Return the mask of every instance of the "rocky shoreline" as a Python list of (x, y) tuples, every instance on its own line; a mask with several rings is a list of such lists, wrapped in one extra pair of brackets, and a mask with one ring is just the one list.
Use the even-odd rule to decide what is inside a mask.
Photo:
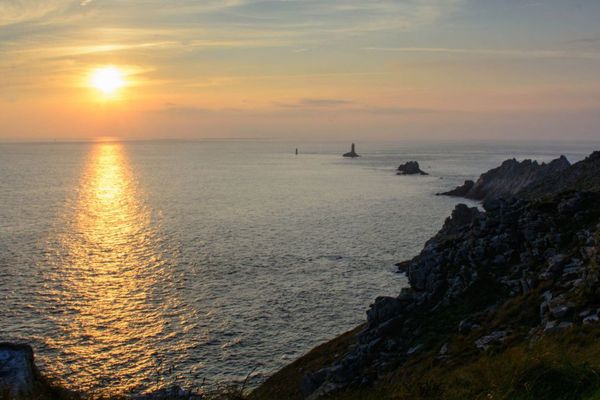
[(600, 153), (596, 152), (573, 166), (563, 156), (546, 165), (527, 161), (506, 160), (501, 166), (482, 175), (477, 183), (446, 193), (483, 200), (484, 211), (459, 204), (438, 234), (428, 241), (420, 254), (411, 260), (396, 264), (407, 275), (411, 285), (396, 297), (378, 297), (367, 312), (367, 324), (358, 332), (344, 354), (335, 361), (302, 375), (298, 398), (344, 398), (345, 394), (377, 388), (379, 383), (403, 368), (413, 359), (428, 355), (440, 363), (453, 363), (468, 353), (477, 358), (493, 349), (504, 349), (514, 344), (533, 342), (553, 333), (596, 325), (600, 319), (600, 276), (598, 250), (600, 231)]
[[(367, 313), (367, 326), (358, 336), (358, 344), (339, 362), (307, 375), (302, 383), (302, 392), (315, 398), (347, 387), (369, 385), (419, 352), (433, 351), (447, 357), (453, 350), (449, 344), (455, 335), (477, 331), (479, 337), (472, 343), (473, 347), (482, 351), (508, 340), (529, 340), (547, 332), (598, 322), (598, 303), (596, 293), (600, 294), (599, 275), (597, 268), (597, 222), (600, 217), (600, 194), (583, 192), (560, 196), (542, 204), (521, 200), (499, 200), (486, 204), (485, 212), (459, 204), (437, 235), (427, 242), (423, 251), (409, 263), (407, 272), (411, 287), (403, 290), (399, 297), (378, 297)], [(539, 319), (506, 321), (502, 326), (491, 327), (485, 321), (493, 320), (511, 298), (529, 295), (536, 296)], [(429, 331), (432, 317), (439, 328), (432, 337)], [(448, 318), (448, 310), (465, 310)], [(581, 298), (581, 293), (591, 291), (595, 296)]]

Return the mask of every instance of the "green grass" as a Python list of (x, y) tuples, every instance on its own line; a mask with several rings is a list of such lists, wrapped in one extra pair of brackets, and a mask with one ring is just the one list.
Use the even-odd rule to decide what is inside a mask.
[[(450, 344), (451, 357), (446, 360), (439, 360), (434, 352), (416, 357), (381, 379), (372, 387), (350, 389), (333, 395), (327, 398), (338, 400), (379, 400), (384, 399), (407, 400), (461, 400), (465, 399), (526, 400), (583, 400), (600, 399), (600, 328), (596, 327), (571, 328), (565, 332), (548, 336), (534, 342), (522, 341), (514, 345), (488, 353), (475, 353), (462, 347), (466, 345), (459, 340)], [(325, 360), (330, 359), (333, 353), (337, 353), (341, 344), (349, 339), (345, 336), (318, 348), (278, 373), (251, 394), (250, 399), (262, 400), (301, 399), (298, 387), (304, 371), (309, 371), (328, 364)]]

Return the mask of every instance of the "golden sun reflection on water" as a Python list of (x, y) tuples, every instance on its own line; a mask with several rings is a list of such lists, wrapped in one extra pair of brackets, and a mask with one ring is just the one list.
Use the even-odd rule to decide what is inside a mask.
[(181, 307), (173, 293), (165, 294), (171, 280), (163, 252), (163, 244), (153, 226), (151, 214), (141, 200), (141, 194), (129, 165), (122, 145), (118, 143), (100, 143), (93, 146), (81, 180), (76, 198), (65, 218), (65, 225), (51, 260), (55, 263), (53, 280), (61, 282), (62, 287), (53, 294), (59, 301), (61, 312), (54, 321), (62, 333), (48, 342), (49, 346), (62, 349), (64, 362), (60, 365), (51, 366), (55, 375), (65, 377), (68, 383), (82, 389), (110, 388), (102, 392), (120, 392), (152, 388), (157, 367), (157, 343), (177, 336), (186, 317), (179, 314)]

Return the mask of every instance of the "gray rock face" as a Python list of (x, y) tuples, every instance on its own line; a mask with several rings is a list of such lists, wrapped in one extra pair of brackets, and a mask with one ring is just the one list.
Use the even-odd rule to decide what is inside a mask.
[(397, 169), (397, 175), (428, 175), (427, 173), (421, 170), (419, 165), (418, 162), (414, 161), (410, 161), (400, 165)]
[(597, 192), (600, 191), (600, 151), (595, 151), (585, 159), (578, 162), (567, 168), (563, 168), (557, 173), (547, 175), (537, 179), (529, 185), (519, 192), (519, 196), (530, 199), (534, 199), (543, 196), (556, 195), (563, 192), (570, 191), (584, 190)]
[(34, 357), (32, 348), (27, 345), (4, 343), (0, 343), (0, 398), (6, 394), (8, 399), (24, 399), (33, 397), (36, 389), (37, 375), (37, 371), (34, 362)]
[(482, 350), (486, 350), (496, 343), (501, 343), (507, 337), (507, 332), (503, 331), (495, 331), (490, 334), (480, 338), (475, 343), (476, 347)]
[[(440, 346), (451, 341), (454, 335), (475, 335), (472, 348), (482, 350), (505, 345), (507, 337), (532, 337), (572, 327), (598, 323), (600, 311), (600, 274), (595, 267), (600, 261), (597, 250), (600, 230), (600, 193), (576, 192), (564, 194), (539, 202), (515, 198), (489, 201), (484, 204), (485, 212), (462, 205), (457, 206), (440, 231), (426, 243), (420, 255), (402, 264), (411, 285), (395, 297), (379, 297), (367, 312), (368, 324), (357, 336), (357, 342), (339, 362), (307, 375), (303, 384), (303, 392), (315, 398), (332, 391), (373, 382), (386, 374), (390, 365), (401, 365), (417, 352), (440, 352)], [(533, 320), (504, 322), (502, 326), (489, 327), (485, 325), (509, 300), (530, 295), (544, 287), (535, 307), (539, 310)], [(425, 331), (433, 319), (450, 318), (434, 331)], [(435, 333), (437, 340), (429, 344), (423, 341), (424, 333), (426, 337)], [(449, 357), (446, 345), (442, 358)]]
[(544, 163), (540, 164), (536, 161), (526, 160), (519, 162), (514, 159), (504, 161), (500, 166), (482, 174), (476, 182), (468, 180), (461, 186), (447, 192), (441, 193), (443, 195), (462, 197), (477, 200), (488, 200), (513, 197), (538, 182), (557, 176), (571, 166), (570, 162), (563, 156), (546, 164)]
[[(596, 268), (600, 263), (600, 152), (595, 152), (584, 160), (572, 165), (563, 157), (546, 164), (529, 161), (506, 160), (501, 166), (482, 175), (477, 182), (471, 182), (447, 194), (483, 200), (485, 212), (462, 205), (457, 206), (440, 231), (428, 241), (419, 255), (397, 266), (409, 276), (410, 288), (403, 289), (399, 297), (379, 297), (368, 311), (366, 328), (357, 335), (357, 342), (339, 362), (307, 375), (302, 391), (313, 398), (350, 386), (370, 384), (386, 374), (389, 365), (401, 365), (415, 352), (439, 351), (441, 358), (450, 357), (447, 345), (454, 335), (475, 335), (481, 329), (482, 336), (473, 342), (473, 348), (484, 350), (493, 346), (504, 346), (508, 338), (524, 340), (560, 330), (600, 323), (600, 271)], [(536, 317), (524, 316), (525, 320), (505, 320), (502, 326), (485, 326), (513, 298), (521, 299), (544, 290), (534, 307)], [(432, 318), (442, 319), (446, 327), (435, 332), (438, 343), (429, 347), (423, 341), (424, 330), (431, 329)]]

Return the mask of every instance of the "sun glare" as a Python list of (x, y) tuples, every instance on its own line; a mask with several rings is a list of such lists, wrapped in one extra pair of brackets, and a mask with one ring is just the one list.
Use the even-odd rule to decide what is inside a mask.
[(111, 95), (125, 85), (124, 78), (122, 71), (117, 68), (111, 66), (111, 67), (98, 68), (92, 72), (90, 82), (91, 86), (100, 91), (106, 95)]

